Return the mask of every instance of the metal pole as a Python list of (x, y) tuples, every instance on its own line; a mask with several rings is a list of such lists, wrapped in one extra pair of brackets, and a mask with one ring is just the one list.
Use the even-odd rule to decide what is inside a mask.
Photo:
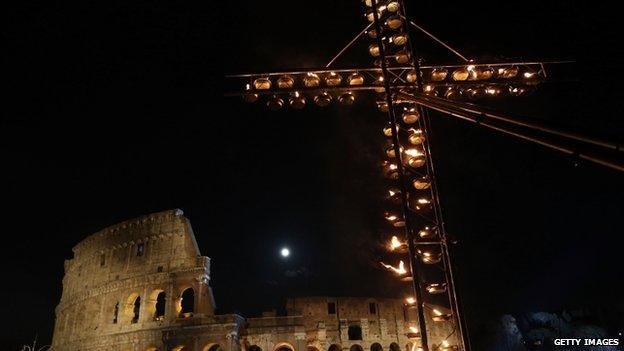
[(424, 351), (429, 351), (427, 332), (425, 321), (424, 308), (424, 302), (422, 296), (420, 277), (414, 244), (414, 239), (407, 196), (408, 192), (405, 180), (400, 146), (398, 136), (396, 117), (392, 99), (392, 93), (390, 89), (389, 75), (386, 61), (384, 44), (382, 38), (382, 28), (379, 20), (378, 7), (378, 0), (372, 0), (372, 8), (377, 35), (376, 37), (378, 46), (380, 51), (382, 74), (384, 79), (384, 85), (386, 97), (386, 102), (388, 106), (388, 114), (391, 124), (391, 129), (394, 152), (397, 159), (397, 168), (399, 185), (401, 190), (401, 198), (403, 214), (405, 222), (405, 234), (407, 239), (409, 259), (412, 277), (413, 288), (417, 305), (418, 320), (421, 338), (421, 346)]
[(620, 144), (606, 141), (595, 138), (582, 135), (575, 133), (552, 128), (534, 122), (524, 121), (518, 118), (500, 114), (476, 105), (463, 102), (455, 101), (428, 96), (423, 96), (427, 99), (451, 105), (471, 113), (482, 115), (493, 119), (528, 128), (555, 135), (586, 143), (595, 145), (621, 152), (624, 152), (624, 147)]
[[(423, 131), (426, 136), (425, 142), (427, 157), (426, 165), (431, 178), (431, 193), (434, 200), (434, 206), (435, 216), (437, 220), (439, 235), (441, 239), (441, 245), (444, 269), (444, 273), (447, 284), (447, 289), (450, 308), (453, 313), (453, 319), (456, 323), (459, 333), (459, 342), (461, 342), (464, 350), (469, 351), (470, 344), (464, 331), (465, 327), (465, 321), (461, 312), (455, 288), (454, 276), (452, 271), (450, 255), (447, 245), (447, 239), (444, 221), (442, 214), (440, 201), (431, 151), (429, 135), (430, 128), (428, 115), (426, 110), (419, 104), (419, 111), (421, 112), (423, 120)], [(412, 62), (417, 73), (416, 78), (416, 90), (422, 94), (423, 90), (423, 84), (421, 71), (419, 62), (413, 46), (413, 42), (409, 39), (408, 43), (412, 57)], [(401, 1), (401, 5), (406, 16), (407, 16), (405, 1)], [(442, 43), (443, 45), (463, 58), (459, 53)]]
[(593, 154), (578, 151), (570, 147), (528, 135), (524, 133), (513, 131), (507, 128), (482, 121), (465, 111), (432, 101), (419, 96), (414, 95), (403, 92), (397, 93), (401, 98), (408, 99), (419, 104), (438, 111), (485, 127), (494, 130), (528, 141), (577, 157), (624, 173), (624, 164), (609, 160)]

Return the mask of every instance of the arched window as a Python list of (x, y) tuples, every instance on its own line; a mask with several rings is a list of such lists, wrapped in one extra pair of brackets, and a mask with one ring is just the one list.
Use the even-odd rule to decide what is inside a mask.
[[(360, 326), (356, 325), (352, 325), (348, 327), (348, 339), (351, 340), (362, 340), (362, 330)], [(350, 350), (353, 351), (355, 350)]]
[(119, 302), (117, 302), (114, 307), (113, 316), (113, 324), (117, 324), (118, 320), (119, 312)]
[(383, 351), (383, 346), (382, 348), (381, 344), (377, 343), (373, 343), (370, 348), (371, 351)]
[(275, 346), (274, 351), (294, 351), (294, 347), (290, 344), (286, 342), (280, 342)]
[(183, 292), (181, 296), (181, 317), (189, 317), (193, 315), (194, 311), (194, 307), (195, 301), (194, 292), (193, 288), (188, 288), (183, 291)]
[(131, 321), (131, 323), (138, 323), (139, 320), (140, 310), (141, 297), (139, 296), (134, 300), (133, 309), (133, 315)]
[(389, 347), (390, 351), (401, 351), (400, 346), (396, 343), (391, 343)]
[(163, 291), (157, 295), (155, 306), (154, 319), (157, 320), (162, 320), (165, 315), (166, 299), (166, 293)]
[(350, 351), (363, 351), (363, 349), (360, 345), (356, 344), (355, 344), (350, 347)]
[(257, 345), (251, 345), (248, 350), (249, 351), (262, 351), (262, 349)]
[(328, 349), (328, 351), (342, 351), (342, 347), (341, 346), (336, 344), (332, 344)]

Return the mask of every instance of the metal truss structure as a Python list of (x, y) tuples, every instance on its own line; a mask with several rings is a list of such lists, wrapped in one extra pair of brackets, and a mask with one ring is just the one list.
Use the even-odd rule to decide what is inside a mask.
[[(525, 94), (548, 79), (551, 67), (559, 67), (570, 62), (503, 62), (483, 63), (471, 61), (427, 31), (408, 19), (405, 0), (363, 0), (367, 26), (323, 68), (315, 69), (233, 75), (227, 77), (239, 89), (226, 95), (240, 95), (248, 102), (264, 101), (272, 111), (288, 106), (297, 109), (304, 108), (309, 100), (322, 107), (335, 100), (344, 105), (352, 105), (357, 95), (366, 92), (375, 95), (377, 108), (387, 115), (387, 123), (383, 130), (385, 138), (383, 172), (388, 181), (387, 210), (384, 215), (388, 228), (389, 251), (406, 257), (395, 265), (381, 264), (411, 284), (412, 293), (404, 303), (417, 310), (418, 326), (407, 336), (417, 340), (423, 350), (458, 351), (469, 350), (466, 326), (462, 318), (449, 247), (450, 241), (445, 229), (429, 142), (430, 123), (428, 109), (455, 117), (598, 164), (624, 172), (624, 164), (617, 160), (623, 150), (620, 144), (562, 130), (487, 109), (473, 103), (484, 97), (504, 96), (513, 97)], [(456, 65), (421, 66), (412, 39), (414, 30), (422, 32), (455, 54), (463, 63)], [(374, 61), (374, 66), (336, 69), (330, 67), (357, 39), (370, 39), (369, 52)], [(427, 331), (433, 323), (449, 323), (451, 332), (447, 340), (434, 345), (430, 343)], [(442, 305), (448, 307), (442, 311), (432, 307)]]

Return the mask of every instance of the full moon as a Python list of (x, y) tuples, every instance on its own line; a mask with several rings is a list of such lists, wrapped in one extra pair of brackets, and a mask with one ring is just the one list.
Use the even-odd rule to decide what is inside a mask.
[(280, 252), (282, 257), (288, 257), (290, 254), (290, 250), (287, 248), (282, 248)]

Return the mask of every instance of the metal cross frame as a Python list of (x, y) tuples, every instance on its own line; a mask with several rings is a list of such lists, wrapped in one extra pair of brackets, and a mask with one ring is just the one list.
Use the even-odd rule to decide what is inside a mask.
[[(383, 132), (386, 138), (384, 173), (389, 182), (389, 190), (385, 199), (389, 209), (384, 215), (390, 232), (397, 233), (390, 238), (389, 250), (396, 254), (408, 256), (409, 271), (402, 260), (397, 267), (381, 263), (405, 281), (411, 282), (412, 294), (404, 303), (417, 311), (418, 327), (412, 327), (407, 336), (414, 341), (414, 349), (448, 351), (469, 351), (470, 347), (457, 293), (449, 247), (450, 241), (445, 230), (429, 143), (430, 124), (428, 110), (434, 110), (455, 117), (598, 164), (624, 172), (624, 162), (620, 161), (624, 148), (621, 144), (562, 130), (487, 109), (471, 103), (484, 97), (523, 95), (548, 79), (546, 67), (560, 66), (570, 61), (525, 61), (482, 63), (473, 62), (407, 17), (405, 0), (363, 0), (366, 10), (365, 16), (369, 22), (324, 68), (232, 75), (227, 77), (238, 87), (245, 88), (225, 94), (242, 96), (249, 103), (266, 97), (267, 105), (272, 110), (281, 109), (287, 104), (296, 109), (304, 108), (309, 98), (322, 108), (337, 99), (340, 104), (348, 105), (354, 102), (356, 93), (372, 92), (378, 95), (376, 102), (378, 109), (389, 117)], [(465, 62), (458, 65), (421, 65), (413, 45), (410, 29), (419, 30)], [(375, 60), (374, 67), (329, 69), (357, 40), (367, 36), (372, 40), (368, 51)], [(451, 324), (449, 335), (439, 344), (431, 344), (427, 334), (434, 322)], [(449, 305), (443, 310), (436, 308), (441, 303)]]

